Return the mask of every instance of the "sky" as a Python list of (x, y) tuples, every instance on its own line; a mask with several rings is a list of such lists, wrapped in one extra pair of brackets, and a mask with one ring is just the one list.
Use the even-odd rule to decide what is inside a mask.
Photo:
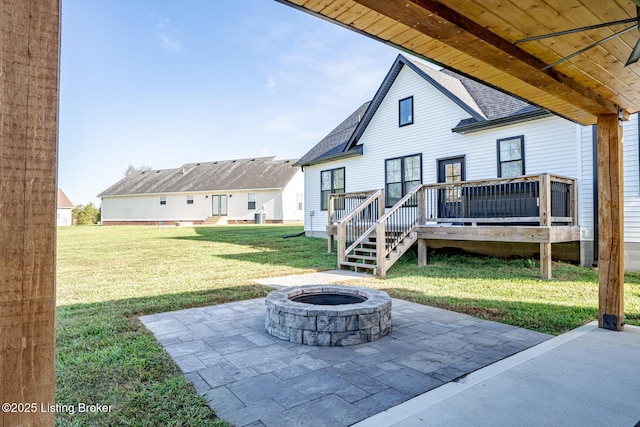
[(74, 204), (101, 203), (96, 195), (123, 178), (126, 167), (148, 165), (155, 169), (178, 168), (184, 163), (271, 156), (287, 160), (301, 157), (361, 104), (371, 99), (400, 51), (272, 0), (211, 1), (207, 0), (64, 0), (62, 4), (62, 26), (59, 131), (59, 185)]

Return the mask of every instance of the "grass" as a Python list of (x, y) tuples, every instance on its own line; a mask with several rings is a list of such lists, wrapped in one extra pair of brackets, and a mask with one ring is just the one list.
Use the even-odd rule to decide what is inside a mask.
[[(385, 290), (394, 297), (464, 313), (488, 320), (493, 320), (541, 332), (557, 335), (597, 319), (598, 309), (598, 274), (596, 270), (563, 263), (553, 263), (553, 280), (541, 280), (539, 274), (539, 263), (532, 259), (503, 259), (488, 257), (476, 257), (455, 253), (440, 252), (430, 255), (427, 268), (418, 268), (416, 254), (406, 254), (389, 272), (386, 280), (368, 279), (363, 284)], [(640, 325), (640, 274), (628, 272), (625, 276), (625, 306), (627, 323)]]
[[(221, 426), (226, 424), (214, 416), (203, 398), (197, 394), (167, 354), (138, 320), (138, 316), (198, 306), (203, 306), (264, 296), (269, 289), (252, 283), (251, 279), (309, 272), (335, 268), (335, 255), (326, 254), (326, 240), (299, 237), (284, 240), (282, 236), (302, 231), (299, 226), (238, 226), (203, 228), (173, 227), (113, 227), (79, 226), (58, 229), (58, 243), (56, 399), (58, 404), (98, 403), (112, 406), (111, 412), (100, 414), (56, 414), (56, 424), (60, 426)], [(445, 308), (552, 334), (558, 334), (595, 319), (597, 315), (597, 271), (555, 262), (552, 281), (539, 280), (539, 266), (536, 261), (524, 259), (507, 260), (439, 253), (430, 255), (429, 266), (419, 270), (415, 255), (407, 254), (390, 270), (386, 279), (367, 279), (356, 283), (385, 290), (395, 297)], [(625, 288), (627, 323), (640, 324), (640, 274), (627, 274)]]
[(57, 282), (57, 319), (56, 402), (61, 405), (76, 405), (80, 403), (112, 405), (109, 413), (56, 414), (56, 426), (221, 426), (225, 423), (216, 419), (203, 398), (198, 395), (167, 354), (138, 320), (138, 316), (197, 306), (203, 306), (266, 296), (268, 289), (251, 283), (251, 279), (308, 272), (334, 267), (336, 258), (326, 254), (326, 241), (319, 239), (301, 238), (283, 239), (282, 236), (300, 231), (300, 227), (225, 227), (207, 228), (105, 227), (80, 226), (58, 229)]

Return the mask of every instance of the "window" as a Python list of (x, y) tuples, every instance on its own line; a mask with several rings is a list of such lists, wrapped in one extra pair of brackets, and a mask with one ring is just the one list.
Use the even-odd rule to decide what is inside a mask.
[(255, 210), (256, 208), (256, 194), (255, 192), (253, 193), (248, 193), (248, 209), (251, 210)]
[(422, 170), (422, 155), (418, 154), (399, 158), (387, 159), (385, 162), (385, 187), (386, 207), (391, 207), (403, 197), (417, 186), (421, 184)]
[(166, 205), (166, 196), (160, 196), (160, 205)]
[(399, 101), (399, 126), (403, 126), (408, 125), (413, 123), (413, 97), (409, 97)]
[(501, 139), (497, 140), (498, 170), (498, 177), (504, 177), (506, 178), (524, 175), (525, 171), (524, 162), (524, 136), (518, 136), (509, 138)]
[(327, 170), (321, 172), (321, 210), (328, 210), (329, 202), (329, 195), (335, 193), (345, 193), (345, 168), (339, 168), (337, 169)]
[(187, 198), (187, 204), (193, 204), (194, 202), (194, 200), (193, 195), (188, 195), (186, 196)]
[(303, 211), (303, 194), (301, 193), (296, 193), (296, 202), (297, 210)]

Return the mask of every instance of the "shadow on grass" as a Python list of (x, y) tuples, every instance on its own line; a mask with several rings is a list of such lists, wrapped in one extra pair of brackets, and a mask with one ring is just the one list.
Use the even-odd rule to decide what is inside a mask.
[(219, 258), (264, 264), (279, 265), (297, 268), (311, 268), (321, 270), (334, 269), (336, 264), (336, 254), (328, 254), (326, 250), (326, 240), (302, 236), (287, 238), (283, 237), (298, 233), (303, 230), (301, 226), (295, 226), (277, 225), (273, 226), (263, 225), (258, 226), (246, 225), (234, 226), (194, 227), (196, 235), (188, 236), (171, 237), (171, 239), (221, 243), (231, 245), (239, 245), (251, 248), (252, 252), (230, 253), (217, 253), (213, 255)]

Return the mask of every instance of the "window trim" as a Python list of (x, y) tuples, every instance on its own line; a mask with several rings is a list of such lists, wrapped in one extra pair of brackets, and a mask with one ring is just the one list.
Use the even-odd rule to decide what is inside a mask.
[[(256, 202), (257, 196), (255, 192), (248, 192), (247, 195), (247, 209), (250, 210), (255, 210), (256, 208)], [(251, 200), (251, 195), (253, 195), (253, 200)], [(253, 208), (252, 206), (253, 203)]]
[[(496, 143), (497, 151), (497, 178), (503, 178), (501, 164), (516, 161), (522, 161), (522, 166), (521, 175), (517, 176), (522, 176), (526, 174), (525, 155), (525, 140), (524, 135), (517, 135), (510, 137), (497, 139)], [(513, 160), (501, 161), (500, 148), (500, 144), (504, 141), (515, 140), (520, 139), (521, 156), (520, 160)]]
[(400, 181), (402, 189), (401, 190), (401, 198), (405, 196), (407, 193), (406, 189), (405, 168), (404, 166), (406, 158), (414, 157), (418, 156), (420, 165), (420, 184), (424, 183), (423, 182), (423, 153), (416, 153), (408, 155), (394, 157), (392, 158), (388, 158), (384, 160), (385, 164), (384, 186), (385, 194), (385, 207), (388, 208), (394, 206), (389, 201), (389, 195), (387, 177), (387, 165), (389, 161), (397, 160), (400, 159), (401, 161), (401, 181)]
[(323, 206), (324, 198), (324, 191), (327, 191), (322, 189), (322, 177), (325, 172), (331, 172), (331, 187), (328, 194), (334, 194), (338, 191), (333, 187), (334, 181), (334, 175), (335, 171), (342, 170), (343, 172), (343, 183), (344, 187), (342, 188), (342, 192), (346, 192), (346, 172), (345, 167), (336, 168), (325, 170), (320, 170), (320, 197), (321, 195), (320, 205), (321, 211), (328, 211), (328, 202), (327, 206)]
[[(398, 101), (398, 119), (399, 127), (410, 125), (414, 123), (414, 107), (413, 96), (409, 96)], [(406, 100), (410, 100), (411, 115), (411, 119), (403, 124), (402, 120), (402, 105), (403, 101), (408, 101)]]

